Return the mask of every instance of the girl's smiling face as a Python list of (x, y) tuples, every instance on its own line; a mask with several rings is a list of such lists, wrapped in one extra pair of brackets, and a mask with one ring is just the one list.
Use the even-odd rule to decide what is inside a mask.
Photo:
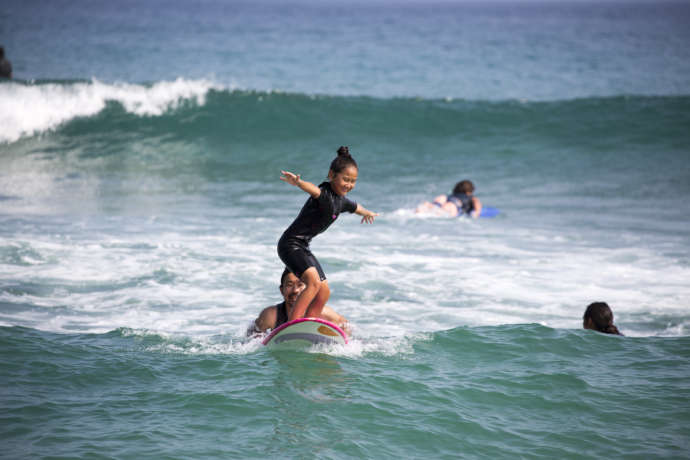
[(350, 165), (345, 168), (339, 173), (335, 173), (331, 170), (328, 175), (330, 181), (331, 187), (336, 194), (340, 196), (344, 196), (354, 188), (358, 177), (358, 169), (354, 166)]

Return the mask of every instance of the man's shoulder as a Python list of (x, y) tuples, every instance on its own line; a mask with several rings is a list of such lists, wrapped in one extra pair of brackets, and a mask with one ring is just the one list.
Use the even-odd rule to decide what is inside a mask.
[(273, 304), (265, 307), (263, 310), (264, 311), (265, 311), (277, 308), (280, 304), (281, 303), (276, 303), (278, 304)]
[(280, 303), (272, 305), (263, 308), (259, 316), (260, 317), (276, 312), (278, 307), (279, 307)]

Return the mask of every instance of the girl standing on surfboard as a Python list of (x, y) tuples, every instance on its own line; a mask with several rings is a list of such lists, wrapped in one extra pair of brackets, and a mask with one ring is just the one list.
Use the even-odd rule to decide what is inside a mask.
[(308, 248), (312, 238), (326, 230), (337, 218), (342, 211), (359, 214), (362, 218), (361, 222), (373, 223), (374, 218), (379, 215), (344, 197), (354, 188), (358, 174), (358, 168), (347, 147), (341, 146), (338, 150), (338, 156), (332, 161), (328, 174), (329, 181), (322, 182), (319, 186), (301, 179), (300, 175), (281, 170), (282, 175), (280, 179), (303, 190), (310, 195), (297, 217), (282, 235), (278, 243), (278, 254), (286, 266), (305, 283), (306, 287), (300, 294), (288, 319), (291, 320), (303, 317), (319, 317), (323, 308), (330, 296), (330, 289), (324, 272), (318, 261)]

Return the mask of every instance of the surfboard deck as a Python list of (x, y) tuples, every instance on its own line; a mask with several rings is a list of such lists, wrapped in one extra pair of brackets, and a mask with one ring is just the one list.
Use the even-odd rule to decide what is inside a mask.
[(348, 343), (347, 337), (343, 330), (336, 325), (326, 320), (318, 318), (299, 318), (283, 324), (271, 332), (263, 341), (263, 345), (273, 348), (307, 348), (314, 345), (344, 345)]
[(483, 206), (480, 215), (480, 217), (485, 218), (492, 218), (498, 215), (500, 211), (496, 208), (487, 206)]

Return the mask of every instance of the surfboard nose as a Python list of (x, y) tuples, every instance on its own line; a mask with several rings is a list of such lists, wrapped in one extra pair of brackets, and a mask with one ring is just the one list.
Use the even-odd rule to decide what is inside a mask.
[(340, 344), (344, 345), (348, 343), (345, 333), (336, 325), (325, 320), (317, 318), (300, 318), (283, 324), (270, 333), (263, 342), (264, 345), (274, 346), (280, 344), (291, 345), (300, 347), (321, 344)]

